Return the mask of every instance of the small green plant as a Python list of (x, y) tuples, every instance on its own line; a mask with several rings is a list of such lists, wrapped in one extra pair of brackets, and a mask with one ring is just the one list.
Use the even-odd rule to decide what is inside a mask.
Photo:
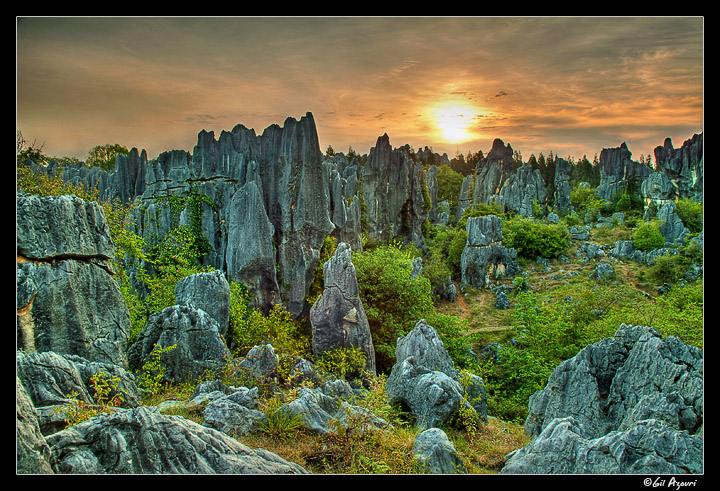
[(361, 376), (366, 360), (366, 354), (359, 348), (345, 347), (341, 347), (332, 350), (324, 351), (316, 362), (317, 367), (336, 376), (344, 380), (348, 380), (348, 378), (357, 378)]
[(74, 391), (67, 395), (68, 401), (65, 405), (54, 408), (52, 413), (64, 413), (63, 417), (69, 427), (80, 423), (102, 413), (110, 412), (115, 408), (120, 406), (125, 400), (124, 394), (118, 388), (120, 381), (120, 377), (113, 377), (103, 371), (98, 371), (90, 378), (94, 394), (94, 404), (89, 404), (81, 400), (77, 391)]
[(643, 251), (648, 251), (662, 247), (665, 243), (665, 239), (660, 231), (660, 225), (658, 220), (653, 220), (649, 222), (644, 221), (639, 224), (633, 235), (633, 241), (636, 249)]
[(284, 441), (292, 440), (303, 427), (303, 420), (301, 415), (282, 409), (281, 406), (297, 398), (299, 394), (299, 389), (295, 388), (288, 392), (284, 397), (280, 394), (274, 396), (263, 403), (262, 410), (265, 414), (267, 418), (260, 424), (260, 431), (273, 439)]
[(155, 343), (152, 350), (142, 368), (140, 376), (140, 386), (149, 392), (153, 397), (158, 395), (163, 385), (166, 369), (161, 359), (162, 355), (171, 351), (177, 347), (177, 343), (163, 348)]

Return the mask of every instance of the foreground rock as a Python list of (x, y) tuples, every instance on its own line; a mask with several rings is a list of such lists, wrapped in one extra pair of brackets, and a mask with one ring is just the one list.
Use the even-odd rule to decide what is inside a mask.
[(89, 360), (114, 364), (127, 369), (126, 347), (130, 329), (130, 317), (118, 284), (113, 277), (114, 271), (110, 261), (114, 258), (115, 250), (103, 209), (98, 203), (85, 201), (74, 196), (42, 197), (18, 193), (16, 197), (17, 266), (16, 271), (17, 348), (27, 351), (48, 351), (81, 356)]
[(413, 446), (413, 452), (418, 463), (421, 471), (434, 474), (444, 474), (467, 473), (467, 469), (464, 463), (457, 453), (454, 445), (448, 438), (444, 431), (438, 428), (430, 428), (418, 434), (415, 439)]
[(365, 369), (375, 375), (375, 353), (368, 321), (360, 296), (354, 266), (351, 260), (351, 249), (346, 243), (339, 244), (333, 257), (326, 262), (323, 267), (325, 287), (321, 296), (317, 299), (310, 312), (312, 330), (313, 353), (317, 358), (327, 351), (342, 348), (359, 348), (365, 356)]
[(53, 467), (56, 473), (107, 474), (302, 474), (308, 473), (300, 466), (263, 449), (251, 449), (225, 434), (178, 416), (163, 415), (150, 408), (142, 407), (98, 416), (53, 435), (47, 439), (52, 455)]
[(397, 360), (386, 382), (386, 390), (391, 403), (402, 403), (410, 409), (416, 420), (416, 424), (423, 429), (442, 426), (462, 406), (482, 420), (487, 421), (485, 388), (480, 377), (470, 374), (464, 388), (460, 381), (461, 375), (455, 366), (436, 331), (422, 319), (409, 334), (397, 340), (396, 355)]
[(511, 456), (502, 473), (526, 472), (552, 473), (559, 472), (623, 473), (628, 472), (702, 472), (703, 424), (703, 355), (701, 350), (683, 343), (676, 337), (662, 338), (657, 330), (647, 327), (621, 325), (613, 338), (607, 338), (588, 346), (574, 357), (560, 364), (552, 373), (545, 388), (530, 398), (525, 432), (537, 439)]

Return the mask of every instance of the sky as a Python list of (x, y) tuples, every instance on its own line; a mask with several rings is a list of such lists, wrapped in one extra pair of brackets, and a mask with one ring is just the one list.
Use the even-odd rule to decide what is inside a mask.
[(238, 17), (227, 18), (159, 17), (18, 17), (16, 24), (16, 129), (47, 156), (71, 156), (84, 160), (93, 146), (115, 143), (146, 150), (151, 159), (168, 150), (179, 149), (191, 152), (202, 129), (219, 133), (241, 123), (260, 135), (266, 127), (313, 112), (322, 150), (330, 146), (337, 152), (367, 153), (385, 132), (394, 148), (408, 143), (415, 149), (427, 147), (449, 156), (489, 150), (498, 137), (528, 160), (531, 154), (591, 159), (603, 150), (626, 142), (635, 160), (648, 155), (669, 136), (676, 148), (704, 128), (704, 19), (700, 17)]

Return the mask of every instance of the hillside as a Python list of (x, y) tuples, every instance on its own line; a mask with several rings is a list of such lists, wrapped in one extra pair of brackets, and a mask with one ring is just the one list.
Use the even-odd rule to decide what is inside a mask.
[[(633, 161), (626, 145), (602, 151), (596, 166), (556, 158), (518, 162), (510, 145), (498, 140), (466, 177), (454, 170), (458, 164), (427, 150), (415, 152), (407, 145), (394, 149), (384, 134), (367, 155), (321, 154), (312, 114), (267, 128), (260, 136), (241, 125), (219, 135), (201, 131), (193, 153), (172, 150), (151, 161), (138, 149), (117, 157), (113, 171), (71, 163), (18, 161), (17, 226), (17, 344), (18, 402), (18, 431), (28, 425), (28, 449), (17, 450), (29, 472), (133, 472), (498, 473), (513, 459), (506, 472), (549, 469), (531, 448), (558, 419), (573, 417), (565, 432), (592, 448), (603, 438), (628, 438), (631, 431), (657, 432), (688, 449), (685, 460), (663, 455), (651, 437), (632, 462), (595, 460), (579, 466), (572, 455), (553, 455), (574, 473), (641, 472), (645, 469), (702, 473), (702, 456), (703, 240), (702, 135), (696, 135), (676, 151), (669, 140), (655, 150), (656, 168)], [(174, 464), (155, 446), (130, 451), (128, 468), (102, 467), (116, 448), (90, 436), (109, 431), (132, 447), (143, 440), (125, 429), (128, 424), (154, 434), (151, 439), (177, 441), (181, 464)], [(580, 386), (552, 381), (561, 367), (585, 356), (600, 364)], [(567, 389), (568, 414), (538, 408), (545, 385)], [(584, 430), (593, 417), (574, 411), (575, 404), (613, 415), (601, 433)], [(656, 368), (659, 384), (644, 386), (637, 375), (639, 363)], [(644, 395), (632, 405), (620, 405), (621, 389)], [(662, 343), (658, 358), (642, 354), (647, 343)], [(73, 444), (69, 431), (85, 434), (87, 449)], [(670, 377), (668, 366), (688, 367)], [(51, 377), (40, 366), (59, 367)]]

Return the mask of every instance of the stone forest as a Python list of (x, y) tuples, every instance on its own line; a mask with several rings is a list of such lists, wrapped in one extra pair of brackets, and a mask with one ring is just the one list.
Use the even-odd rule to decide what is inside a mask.
[(532, 155), (527, 161), (499, 138), (488, 151), (453, 158), (407, 145), (394, 147), (385, 133), (367, 153), (322, 151), (312, 113), (267, 127), (261, 134), (240, 124), (218, 136), (202, 129), (192, 151), (170, 150), (151, 160), (136, 147), (113, 155), (108, 166), (45, 156), (19, 144), (16, 180), (16, 474), (704, 474), (703, 267), (703, 134), (690, 135), (677, 149), (669, 138), (655, 147), (653, 158), (634, 160), (627, 144), (601, 149), (594, 160)]

